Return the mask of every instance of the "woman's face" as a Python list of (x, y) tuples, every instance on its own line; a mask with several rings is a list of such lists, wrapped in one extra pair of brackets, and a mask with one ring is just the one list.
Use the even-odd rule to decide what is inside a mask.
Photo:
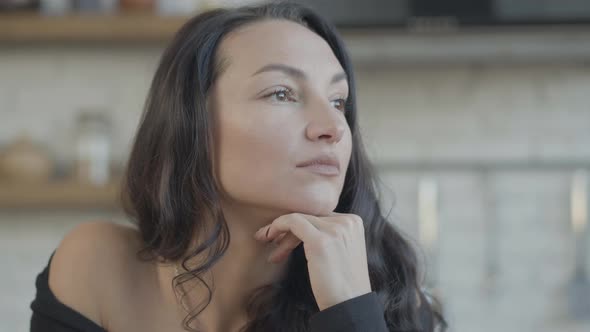
[[(227, 64), (212, 88), (211, 94), (216, 120), (215, 173), (225, 199), (232, 202), (260, 208), (317, 215), (326, 215), (334, 210), (339, 199), (351, 154), (351, 132), (344, 115), (344, 107), (348, 94), (348, 86), (344, 71), (328, 44), (320, 37), (299, 24), (284, 20), (268, 20), (249, 25), (231, 33), (221, 43), (218, 54)], [(319, 165), (300, 168), (301, 163), (317, 158), (327, 158), (340, 165), (338, 170), (333, 166)]]

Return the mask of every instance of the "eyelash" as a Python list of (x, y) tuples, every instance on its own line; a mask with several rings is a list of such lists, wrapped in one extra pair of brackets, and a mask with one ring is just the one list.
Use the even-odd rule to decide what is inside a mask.
[[(264, 96), (264, 98), (277, 97), (279, 93), (285, 93), (287, 94), (286, 98), (291, 98), (290, 102), (291, 101), (297, 101), (293, 98), (293, 94), (294, 95), (292, 90), (288, 88), (279, 88), (277, 89), (276, 89), (272, 92)], [(346, 107), (347, 100), (343, 98), (335, 99), (340, 102), (341, 100), (342, 108), (337, 108), (339, 111), (344, 112), (346, 111), (345, 107)]]

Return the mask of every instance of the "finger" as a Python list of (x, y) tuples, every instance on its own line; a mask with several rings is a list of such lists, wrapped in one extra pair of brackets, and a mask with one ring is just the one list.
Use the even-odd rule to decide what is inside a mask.
[(288, 257), (293, 250), (302, 242), (301, 240), (291, 233), (285, 233), (289, 235), (284, 236), (278, 248), (277, 246), (269, 256), (267, 261), (277, 263)]
[(352, 214), (339, 213), (335, 212), (331, 212), (329, 215), (320, 217), (312, 215), (301, 214), (320, 230), (324, 232), (331, 232), (338, 229), (342, 226), (346, 226), (353, 225), (358, 223), (362, 223), (362, 219), (356, 215)]
[(327, 216), (339, 216), (348, 215), (345, 213), (341, 213), (333, 211), (334, 212), (330, 212)]
[(273, 240), (273, 243), (278, 245), (279, 244), (280, 244), (283, 238), (289, 234), (291, 234), (288, 232), (284, 232), (280, 234)]
[(310, 215), (302, 215), (315, 226), (323, 233), (330, 234), (336, 234), (349, 224), (347, 220), (348, 216), (344, 214), (339, 214), (341, 215), (336, 215), (321, 217)]
[(272, 240), (282, 232), (290, 232), (292, 233), (303, 242), (311, 241), (315, 241), (321, 234), (320, 230), (317, 227), (319, 223), (314, 219), (299, 213), (294, 213), (292, 214), (284, 215), (274, 220), (271, 224), (264, 227), (260, 230), (261, 234), (266, 234), (266, 236), (262, 235), (269, 241)]
[(299, 214), (318, 229), (318, 230), (323, 231), (329, 230), (331, 226), (330, 221), (330, 217), (320, 217), (312, 215), (303, 214)]
[[(364, 226), (363, 220), (358, 215), (352, 214), (348, 214), (336, 213), (334, 214), (323, 218), (321, 218), (327, 222), (323, 223), (327, 226), (333, 226), (338, 225), (337, 227), (342, 226), (353, 226), (351, 227), (360, 226)], [(332, 227), (329, 227), (325, 230), (332, 230)]]

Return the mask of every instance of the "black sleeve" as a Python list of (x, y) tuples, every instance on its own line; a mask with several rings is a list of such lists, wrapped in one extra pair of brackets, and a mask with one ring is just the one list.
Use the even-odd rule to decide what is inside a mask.
[(310, 322), (311, 332), (389, 332), (385, 322), (382, 305), (379, 303), (377, 295), (374, 291), (348, 300), (323, 310), (312, 316)]
[(37, 275), (35, 283), (36, 289), (36, 294), (30, 306), (32, 313), (30, 320), (30, 332), (105, 332), (107, 331), (72, 308), (64, 304), (57, 299), (49, 287), (49, 267), (55, 251), (51, 255), (48, 263), (42, 271)]
[(33, 312), (30, 321), (30, 332), (78, 332), (82, 330), (80, 330), (68, 325), (64, 325), (64, 324), (52, 318), (37, 312)]

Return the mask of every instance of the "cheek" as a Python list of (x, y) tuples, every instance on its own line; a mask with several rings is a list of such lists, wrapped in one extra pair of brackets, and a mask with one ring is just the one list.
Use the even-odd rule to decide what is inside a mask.
[(301, 144), (304, 133), (298, 131), (295, 118), (290, 119), (282, 114), (260, 112), (261, 116), (253, 117), (256, 111), (247, 110), (242, 114), (250, 114), (249, 117), (232, 114), (220, 119), (217, 138), (218, 166), (216, 170), (219, 182), (226, 198), (243, 203), (302, 212), (319, 215), (329, 213), (335, 208), (339, 198), (351, 152), (351, 138), (349, 130), (338, 146), (338, 152), (345, 166), (339, 179), (321, 180), (296, 169), (297, 158), (301, 158)]
[(285, 127), (281, 124), (265, 119), (242, 118), (236, 117), (221, 119), (218, 136), (218, 179), (224, 192), (235, 200), (259, 200), (264, 193), (284, 175), (295, 162), (292, 158), (293, 145), (296, 140), (290, 130), (276, 130)]
[(344, 138), (343, 136), (343, 146), (342, 148), (343, 152), (342, 152), (345, 157), (345, 163), (347, 166), (349, 162), (352, 154), (352, 135), (350, 131), (350, 129), (347, 129), (345, 136)]

